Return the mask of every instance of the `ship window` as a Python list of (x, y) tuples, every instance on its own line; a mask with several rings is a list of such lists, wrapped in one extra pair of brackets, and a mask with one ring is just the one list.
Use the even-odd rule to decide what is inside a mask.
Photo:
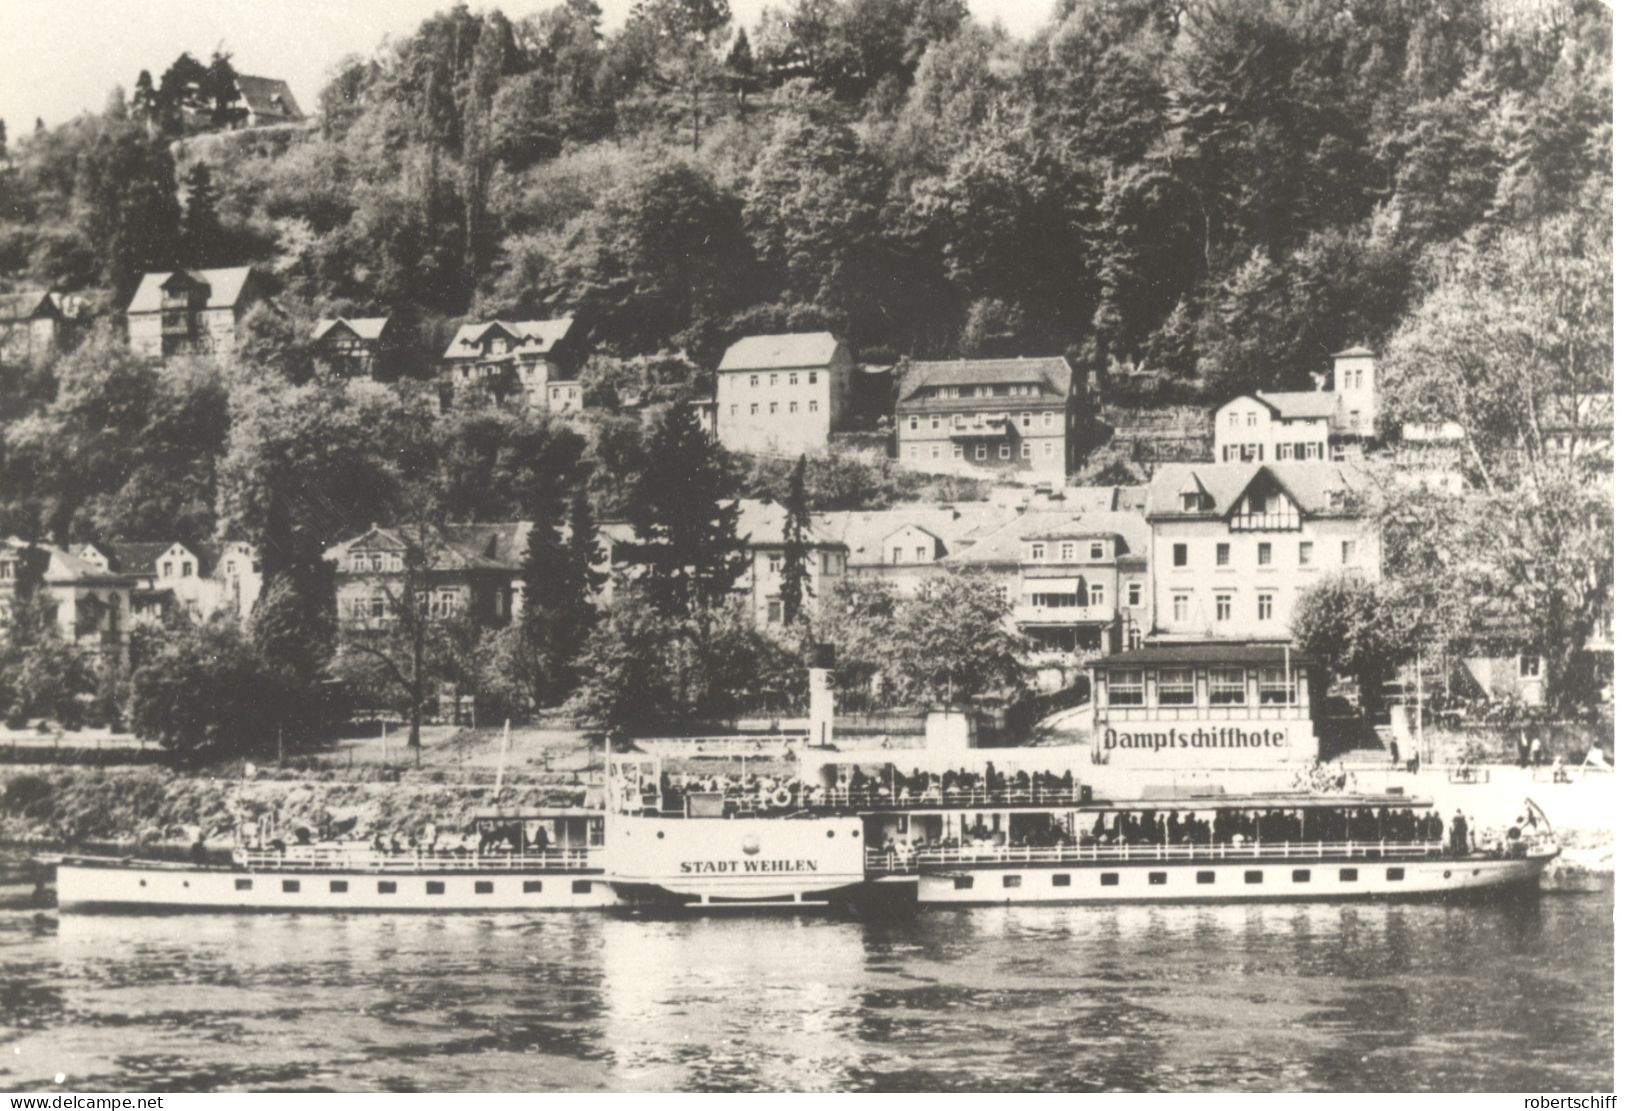
[(1148, 876), (1149, 883), (1152, 885), (1166, 885), (1168, 876), (1166, 872), (1151, 872)]
[(484, 894), (492, 894), (494, 890), (493, 881), (476, 881), (474, 888), (475, 894), (479, 895)]
[(574, 880), (572, 883), (572, 894), (590, 894), (592, 891), (592, 881), (588, 880)]
[(527, 880), (523, 882), (523, 894), (538, 894), (542, 892), (543, 888), (542, 881), (536, 880)]
[(348, 881), (342, 880), (331, 880), (329, 887), (330, 893), (347, 893), (349, 889)]
[(1058, 873), (1052, 875), (1052, 887), (1070, 887), (1072, 876), (1068, 873)]
[(1339, 870), (1339, 880), (1343, 882), (1352, 882), (1358, 880), (1358, 869), (1354, 868), (1344, 868)]
[(1021, 885), (1022, 877), (1019, 875), (1007, 875), (1003, 877), (1003, 887), (1008, 888), (1019, 888)]
[(426, 894), (433, 895), (437, 895), (444, 894), (445, 888), (444, 882), (440, 881), (427, 881), (426, 886)]
[(1101, 874), (1100, 881), (1102, 886), (1116, 886), (1119, 882), (1119, 877), (1117, 873), (1106, 872)]
[(1196, 882), (1200, 885), (1210, 885), (1215, 883), (1215, 873), (1212, 871), (1198, 871), (1196, 874)]
[(397, 890), (397, 885), (395, 881), (379, 881), (377, 885), (378, 894), (394, 894)]
[(1390, 881), (1402, 881), (1405, 877), (1405, 869), (1402, 867), (1394, 867), (1386, 869), (1386, 878)]
[(1244, 882), (1247, 884), (1261, 884), (1263, 881), (1263, 875), (1262, 871), (1256, 870), (1249, 870), (1244, 873)]
[(972, 888), (974, 884), (974, 877), (970, 876), (955, 876), (953, 879), (953, 885), (955, 890), (968, 890)]
[(282, 880), (282, 890), (286, 893), (298, 893), (300, 890), (300, 881), (296, 880)]
[(239, 891), (250, 891), (253, 887), (253, 880), (240, 878), (235, 881), (235, 889)]
[(1295, 869), (1292, 873), (1292, 880), (1296, 883), (1305, 883), (1310, 881), (1311, 871), (1307, 869)]

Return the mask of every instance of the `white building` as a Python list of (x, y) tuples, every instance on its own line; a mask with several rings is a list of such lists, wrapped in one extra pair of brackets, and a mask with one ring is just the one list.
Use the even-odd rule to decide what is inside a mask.
[(1294, 608), (1301, 592), (1326, 575), (1355, 570), (1375, 580), (1381, 573), (1381, 537), (1366, 514), (1370, 480), (1353, 464), (1314, 463), (1268, 464), (1168, 464), (1153, 476), (1145, 515), (1151, 527), (1152, 628), (1147, 641), (1182, 642), (1201, 640), (1288, 641)]
[(1335, 461), (1359, 456), (1361, 444), (1376, 437), (1379, 399), (1377, 358), (1369, 349), (1358, 347), (1334, 354), (1331, 390), (1255, 392), (1232, 399), (1215, 411), (1214, 462), (1282, 462)]
[(266, 282), (256, 268), (242, 267), (154, 272), (145, 274), (126, 309), (128, 337), (132, 351), (144, 357), (159, 358), (233, 353), (241, 339), (240, 324), (250, 309), (267, 297)]
[(853, 363), (846, 345), (827, 331), (745, 337), (729, 347), (718, 366), (716, 383), (715, 428), (719, 443), (730, 451), (749, 453), (798, 454), (823, 448), (832, 431), (844, 429), (850, 411)]
[(543, 321), (484, 321), (461, 325), (442, 358), (442, 373), (453, 397), (497, 403), (520, 402), (544, 413), (563, 414), (582, 409), (581, 384), (573, 377), (576, 362), (575, 325), (573, 316)]
[(154, 543), (117, 541), (81, 544), (75, 551), (79, 559), (101, 571), (122, 574), (135, 580), (130, 603), (133, 616), (157, 619), (170, 612), (180, 613), (193, 621), (203, 621), (219, 613), (228, 613), (246, 622), (258, 600), (264, 582), (259, 554), (248, 543), (237, 541), (215, 544)]
[(1078, 404), (1071, 365), (1060, 357), (915, 362), (903, 369), (896, 410), (898, 464), (909, 469), (938, 473), (977, 474), (986, 477), (991, 470), (1016, 477), (1063, 481), (1075, 461)]

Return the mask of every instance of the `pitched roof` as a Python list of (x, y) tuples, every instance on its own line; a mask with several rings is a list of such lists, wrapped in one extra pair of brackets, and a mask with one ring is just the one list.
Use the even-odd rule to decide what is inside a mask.
[(172, 546), (172, 542), (138, 542), (120, 541), (102, 542), (95, 545), (109, 557), (110, 566), (113, 570), (131, 574), (151, 574), (162, 554)]
[[(113, 583), (127, 582), (130, 576), (109, 570), (104, 570), (92, 563), (64, 549), (46, 543), (37, 543), (32, 546), (46, 552), (48, 559), (44, 580), (48, 583), (96, 582)], [(17, 537), (13, 536), (0, 540), (0, 547), (18, 551), (30, 547), (28, 543)]]
[(1023, 561), (1030, 541), (1039, 539), (1093, 537), (1121, 537), (1128, 555), (1144, 553), (1149, 545), (1149, 526), (1140, 514), (1121, 512), (1081, 512), (1074, 510), (1029, 510), (989, 533), (967, 549), (949, 556), (947, 562), (952, 565), (966, 567), (1016, 564)]
[(255, 270), (249, 266), (223, 268), (159, 271), (146, 273), (126, 309), (126, 313), (156, 313), (162, 310), (163, 288), (176, 276), (182, 275), (208, 289), (205, 308), (237, 307)]
[[(1151, 645), (1103, 657), (1094, 661), (1094, 666), (1117, 667), (1142, 667), (1177, 664), (1283, 665), (1288, 653), (1285, 643), (1268, 644), (1206, 641), (1198, 643)], [(1317, 662), (1313, 657), (1293, 649), (1289, 654), (1295, 664), (1310, 666)]]
[[(771, 499), (741, 499), (738, 503), (739, 512), (736, 535), (750, 547), (776, 548), (783, 546), (783, 536), (787, 510), (779, 503)], [(815, 547), (830, 547), (841, 546), (842, 542), (831, 534), (818, 519), (818, 515), (809, 515), (808, 540)]]
[(459, 327), (444, 355), (445, 359), (472, 358), (477, 357), (480, 340), (493, 328), (500, 329), (519, 343), (522, 352), (546, 355), (568, 336), (574, 324), (573, 315), (543, 321), (509, 321), (493, 320), (469, 323)]
[(904, 373), (899, 389), (899, 398), (906, 401), (927, 387), (950, 385), (1036, 384), (1062, 397), (1070, 396), (1073, 369), (1064, 357), (1040, 357), (1036, 358), (991, 359), (915, 362), (909, 365)]
[(1259, 391), (1253, 395), (1273, 410), (1283, 419), (1313, 419), (1318, 418), (1331, 419), (1337, 416), (1339, 401), (1337, 394), (1321, 391)]
[[(480, 570), (510, 572), (519, 570), (526, 550), (532, 525), (525, 521), (453, 524), (444, 526), (439, 530), (433, 566), (437, 570)], [(365, 533), (330, 547), (324, 554), (327, 559), (337, 561), (340, 574), (349, 570), (344, 558), (352, 548), (360, 546), (370, 549), (398, 550), (408, 547), (406, 536), (400, 529), (375, 525)]]
[(840, 342), (828, 331), (814, 332), (750, 336), (738, 340), (727, 349), (718, 367), (718, 371), (807, 368), (826, 367), (834, 357)]
[(1376, 353), (1369, 348), (1362, 345), (1358, 345), (1334, 353), (1331, 357), (1335, 359), (1343, 357), (1374, 357)]
[(340, 318), (319, 320), (312, 333), (312, 340), (320, 340), (335, 327), (342, 324), (354, 333), (359, 338), (367, 340), (378, 340), (391, 318), (385, 317), (374, 318)]
[(60, 315), (60, 310), (55, 299), (50, 291), (41, 289), (15, 291), (7, 293), (0, 293), (0, 321), (23, 321), (43, 315)]
[(250, 111), (260, 117), (279, 117), (294, 121), (302, 119), (303, 115), (286, 80), (238, 74), (236, 80), (239, 93)]
[(826, 534), (846, 545), (848, 567), (875, 566), (888, 563), (885, 542), (901, 529), (911, 526), (919, 528), (936, 538), (948, 555), (971, 546), (982, 536), (1017, 516), (1019, 511), (1015, 507), (982, 502), (953, 504), (905, 505), (882, 510), (830, 511), (813, 514), (813, 519)]
[[(1146, 517), (1225, 518), (1253, 482), (1262, 473), (1283, 490), (1304, 513), (1322, 516), (1357, 515), (1359, 500), (1371, 488), (1368, 474), (1352, 463), (1296, 462), (1267, 464), (1233, 463), (1168, 464), (1159, 468), (1152, 478), (1146, 505)], [(1194, 484), (1211, 495), (1214, 505), (1199, 512), (1185, 512), (1181, 496)]]

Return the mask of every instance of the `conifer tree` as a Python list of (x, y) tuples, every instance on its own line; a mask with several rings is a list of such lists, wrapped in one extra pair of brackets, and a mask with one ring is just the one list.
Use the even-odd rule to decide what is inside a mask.
[(596, 531), (584, 493), (578, 490), (571, 501), (568, 517), (568, 536), (561, 529), (561, 499), (547, 494), (537, 499), (528, 546), (521, 568), (525, 591), (522, 637), (531, 671), (531, 687), (539, 704), (556, 705), (574, 690), (576, 674), (574, 665), (597, 618), (596, 595), (604, 577), (594, 567), (599, 558)]
[(207, 164), (199, 161), (186, 174), (186, 197), (182, 220), (183, 251), (187, 261), (194, 266), (209, 266), (219, 262), (218, 253), (220, 249), (220, 227), (217, 208), (218, 194), (212, 182), (212, 176)]
[(811, 553), (809, 539), (810, 523), (805, 486), (806, 459), (804, 455), (799, 458), (789, 478), (785, 507), (783, 562), (780, 592), (784, 621), (787, 625), (794, 622), (801, 612), (806, 599), (812, 597), (808, 564)]
[(704, 432), (690, 407), (681, 404), (670, 407), (650, 440), (642, 465), (630, 486), (627, 513), (638, 541), (630, 548), (631, 561), (645, 566), (652, 599), (667, 613), (680, 614), (723, 599), (733, 587), (744, 566), (742, 544), (737, 535), (738, 505), (731, 497), (731, 481), (716, 446)]

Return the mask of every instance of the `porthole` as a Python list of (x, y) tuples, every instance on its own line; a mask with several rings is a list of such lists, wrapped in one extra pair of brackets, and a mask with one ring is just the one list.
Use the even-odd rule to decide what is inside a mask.
[(851, 835), (855, 838), (860, 837), (860, 830), (854, 829)]
[(835, 837), (835, 831), (832, 829), (826, 832), (827, 838), (832, 839)]
[(657, 839), (664, 839), (665, 836), (664, 831), (657, 831), (656, 835)]
[(143, 888), (147, 887), (147, 882), (144, 878), (139, 881), (139, 886)]

